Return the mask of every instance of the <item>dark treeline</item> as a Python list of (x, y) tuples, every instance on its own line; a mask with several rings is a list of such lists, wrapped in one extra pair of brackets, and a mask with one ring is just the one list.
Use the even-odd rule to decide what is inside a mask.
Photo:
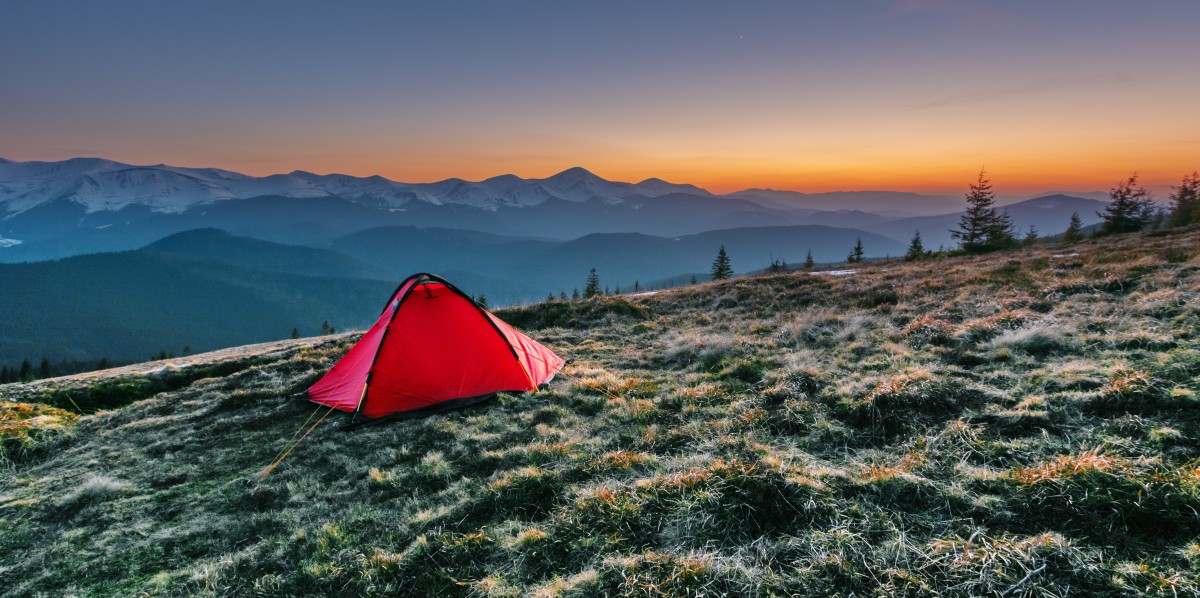
[(67, 375), (116, 367), (126, 363), (116, 363), (104, 357), (94, 360), (61, 360), (53, 362), (44, 357), (36, 361), (29, 359), (22, 360), (19, 364), (6, 365), (0, 366), (0, 384), (27, 381)]

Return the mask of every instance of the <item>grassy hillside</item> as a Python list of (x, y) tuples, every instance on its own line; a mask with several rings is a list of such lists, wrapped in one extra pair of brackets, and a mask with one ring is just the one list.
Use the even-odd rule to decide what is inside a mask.
[(136, 373), (0, 387), (0, 425), (6, 448), (0, 487), (0, 595), (30, 595), (630, 595), (1196, 595), (1200, 590), (1200, 244), (1200, 229), (1175, 234), (1118, 238), (997, 255), (908, 264), (874, 262), (843, 278), (790, 273), (701, 285), (636, 299), (543, 304), (499, 314), (575, 362), (548, 390), (419, 420), (345, 430), (346, 414), (330, 415), (279, 468), (258, 483), (249, 483), (314, 412), (312, 405), (286, 398), (318, 378), (348, 348), (349, 338), (261, 356), (239, 369), (150, 395), (144, 382), (130, 404), (83, 416), (39, 402), (88, 397), (145, 378)]

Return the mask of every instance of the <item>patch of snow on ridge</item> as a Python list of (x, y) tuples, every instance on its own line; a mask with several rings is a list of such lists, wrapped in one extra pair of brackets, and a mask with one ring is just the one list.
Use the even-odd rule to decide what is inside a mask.
[(857, 270), (851, 269), (847, 270), (838, 270), (826, 271), (812, 272), (809, 274), (816, 276), (820, 275), (837, 276), (847, 276), (852, 275), (857, 273)]

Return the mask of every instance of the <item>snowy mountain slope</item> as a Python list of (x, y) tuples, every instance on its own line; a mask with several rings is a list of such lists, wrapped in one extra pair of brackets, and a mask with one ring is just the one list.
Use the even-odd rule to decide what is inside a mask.
[(86, 213), (116, 211), (129, 206), (144, 206), (158, 213), (179, 213), (195, 206), (223, 200), (270, 196), (301, 198), (340, 197), (375, 209), (402, 210), (417, 206), (458, 205), (491, 211), (536, 206), (554, 198), (577, 203), (595, 201), (616, 205), (631, 197), (653, 197), (682, 193), (712, 198), (710, 193), (692, 185), (677, 185), (658, 179), (648, 179), (636, 184), (608, 181), (578, 166), (544, 179), (525, 179), (508, 174), (477, 182), (454, 178), (428, 183), (403, 183), (377, 176), (360, 177), (338, 174), (321, 175), (303, 171), (257, 177), (215, 168), (191, 168), (166, 165), (137, 166), (96, 158), (76, 158), (59, 162), (22, 162), (0, 161), (0, 217), (8, 217), (50, 202), (65, 201), (82, 205)]

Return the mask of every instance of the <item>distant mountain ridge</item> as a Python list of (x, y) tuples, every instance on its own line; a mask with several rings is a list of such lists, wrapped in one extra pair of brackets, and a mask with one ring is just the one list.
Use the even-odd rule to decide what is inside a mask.
[(507, 174), (476, 182), (453, 178), (431, 183), (406, 183), (393, 181), (380, 176), (361, 177), (339, 174), (321, 175), (303, 171), (257, 177), (214, 168), (188, 168), (165, 165), (138, 166), (97, 158), (75, 158), (59, 162), (0, 162), (0, 213), (12, 215), (51, 201), (69, 199), (83, 206), (87, 212), (114, 211), (133, 205), (143, 205), (155, 212), (178, 213), (196, 206), (234, 199), (245, 199), (261, 196), (279, 196), (296, 198), (341, 197), (372, 208), (403, 209), (410, 204), (461, 205), (488, 210), (539, 205), (552, 197), (573, 202), (596, 200), (617, 204), (630, 197), (654, 197), (676, 193), (712, 197), (711, 193), (693, 185), (678, 185), (654, 178), (638, 183), (610, 182), (578, 166), (543, 179), (525, 179)]
[[(899, 254), (903, 244), (871, 233), (820, 226), (766, 227), (721, 230), (674, 238), (631, 233), (599, 233), (568, 241), (516, 238), (466, 230), (390, 226), (360, 231), (338, 239), (326, 248), (284, 245), (207, 228), (177, 233), (133, 251), (107, 252), (25, 264), (0, 264), (0, 297), (4, 297), (4, 317), (0, 319), (0, 365), (14, 366), (25, 358), (93, 360), (103, 356), (122, 361), (146, 358), (161, 351), (180, 352), (185, 345), (196, 351), (283, 338), (295, 326), (303, 334), (314, 334), (324, 319), (340, 329), (366, 327), (398, 280), (419, 270), (441, 274), (469, 293), (486, 295), (494, 306), (526, 303), (583, 288), (589, 269), (596, 268), (605, 287), (631, 292), (635, 284), (667, 279), (686, 280), (694, 273), (703, 279), (720, 245), (727, 248), (737, 273), (765, 268), (772, 258), (800, 262), (810, 247), (818, 262), (840, 261), (860, 236), (870, 255)], [(71, 317), (50, 317), (46, 314), (67, 314)]]
[[(453, 178), (431, 183), (401, 183), (378, 176), (323, 175), (302, 171), (258, 177), (216, 168), (189, 168), (164, 165), (136, 166), (98, 158), (77, 158), (56, 162), (0, 162), (0, 263), (57, 259), (83, 254), (134, 249), (179, 232), (208, 227), (283, 244), (323, 247), (340, 237), (380, 226), (443, 228), (481, 231), (507, 236), (568, 240), (596, 233), (634, 233), (662, 237), (693, 235), (713, 230), (771, 226), (823, 226), (876, 232), (903, 242), (918, 228), (937, 237), (947, 216), (954, 220), (965, 205), (957, 198), (892, 191), (853, 191), (821, 193), (752, 189), (719, 196), (697, 186), (649, 178), (637, 183), (609, 181), (577, 166), (543, 179), (525, 179), (509, 173), (476, 182)], [(1030, 222), (1049, 235), (1066, 228), (1062, 216), (1036, 210)], [(1026, 226), (1020, 203), (1010, 206), (1019, 226)], [(1095, 205), (1089, 204), (1079, 210), (1087, 221)], [(943, 241), (928, 237), (927, 244), (934, 248)]]
[[(1024, 236), (1032, 225), (1040, 236), (1049, 236), (1066, 231), (1072, 213), (1077, 213), (1085, 226), (1096, 224), (1102, 220), (1100, 214), (1108, 202), (1059, 194), (1034, 198), (998, 207), (1002, 211), (1006, 211), (1012, 219), (1015, 232), (1018, 237)], [(929, 249), (936, 249), (940, 246), (947, 248), (956, 246), (950, 231), (957, 229), (963, 212), (892, 220), (866, 225), (864, 229), (896, 239), (911, 238), (915, 231), (920, 231), (924, 246)]]

